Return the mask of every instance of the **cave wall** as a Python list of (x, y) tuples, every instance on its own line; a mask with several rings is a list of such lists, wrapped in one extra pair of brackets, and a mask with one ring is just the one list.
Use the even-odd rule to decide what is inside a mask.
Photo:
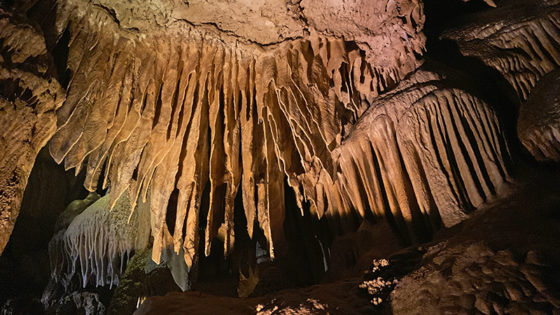
[(1, 40), (0, 55), (0, 124), (2, 128), (0, 139), (0, 204), (0, 253), (4, 250), (13, 229), (21, 204), (27, 182), (37, 155), (56, 131), (56, 110), (61, 106), (64, 99), (64, 93), (52, 72), (52, 62), (47, 51), (42, 33), (27, 22), (24, 17), (16, 16), (0, 8), (0, 36)]
[(54, 226), (58, 216), (72, 200), (83, 198), (87, 192), (82, 186), (83, 176), (77, 178), (70, 172), (65, 172), (63, 168), (55, 163), (45, 147), (39, 153), (34, 164), (24, 193), (18, 218), (9, 241), (0, 259), (0, 303), (4, 303), (9, 298), (28, 298), (40, 296), (51, 275), (48, 248), (49, 241), (55, 232)]

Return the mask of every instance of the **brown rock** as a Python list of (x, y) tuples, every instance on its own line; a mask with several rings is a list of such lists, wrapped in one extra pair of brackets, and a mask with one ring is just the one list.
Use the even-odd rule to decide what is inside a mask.
[[(519, 137), (522, 143), (537, 160), (542, 161), (560, 161), (560, 97), (558, 93), (560, 86), (560, 70), (557, 70), (545, 76), (541, 79), (533, 90), (526, 102), (522, 104), (520, 109), (517, 128)], [(527, 257), (536, 258), (533, 253)]]
[[(155, 193), (150, 200), (154, 261), (159, 261), (161, 249), (173, 244), (175, 251), (184, 250), (186, 263), (191, 266), (199, 254), (199, 212), (206, 186), (209, 190), (209, 204), (203, 229), (203, 252), (208, 256), (220, 230), (226, 256), (235, 244), (233, 217), (235, 196), (241, 191), (249, 237), (256, 222), (268, 241), (270, 257), (284, 244), (285, 181), (294, 192), (298, 207), (309, 201), (311, 214), (336, 220), (356, 211), (360, 217), (395, 217), (397, 229), (409, 242), (425, 238), (441, 224), (449, 227), (466, 219), (468, 211), (483, 204), (507, 180), (509, 155), (495, 112), (482, 100), (445, 81), (442, 75), (417, 70), (424, 47), (422, 5), (416, 1), (353, 1), (321, 3), (313, 1), (290, 3), (274, 0), (260, 2), (222, 1), (199, 2), (145, 1), (100, 1), (96, 4), (72, 0), (58, 0), (55, 11), (55, 39), (64, 32), (71, 37), (67, 45), (69, 82), (65, 103), (56, 111), (58, 129), (48, 148), (56, 161), (86, 173), (85, 188), (94, 192), (99, 182), (110, 189), (110, 206), (128, 189), (133, 210), (140, 197), (145, 200), (149, 189)], [(165, 221), (172, 193), (177, 194), (177, 205), (171, 205), (176, 220), (172, 232)]]
[[(50, 65), (43, 36), (21, 17), (16, 17), (0, 8), (0, 50), (5, 52), (0, 64), (0, 125), (2, 129), (0, 133), (0, 255), (4, 249), (9, 238), (18, 215), (26, 184), (36, 157), (39, 151), (56, 131), (56, 121), (55, 110), (61, 106), (64, 97), (59, 85), (47, 70)], [(25, 62), (28, 58), (38, 61), (30, 66)]]
[(527, 99), (532, 90), (540, 79), (546, 74), (560, 67), (559, 32), (559, 19), (560, 5), (558, 1), (525, 0), (502, 2), (498, 8), (479, 16), (474, 16), (468, 25), (448, 32), (443, 36), (457, 42), (461, 51), (465, 55), (479, 58), (487, 65), (499, 71), (515, 90), (521, 100)]
[(474, 305), (476, 309), (482, 313), (487, 315), (491, 314), (491, 309), (489, 304), (483, 299), (479, 297), (477, 297)]
[(523, 299), (524, 297), (523, 293), (513, 284), (511, 283), (505, 283), (504, 286), (510, 300), (515, 301), (519, 301)]

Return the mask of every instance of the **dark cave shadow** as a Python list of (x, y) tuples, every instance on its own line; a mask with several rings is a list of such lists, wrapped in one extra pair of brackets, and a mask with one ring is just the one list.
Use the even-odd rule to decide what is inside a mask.
[(24, 314), (39, 314), (43, 312), (41, 303), (35, 299), (40, 297), (50, 278), (50, 272), (49, 259), (47, 250), (49, 242), (54, 234), (55, 223), (59, 214), (74, 200), (86, 198), (87, 192), (82, 184), (85, 178), (85, 172), (81, 172), (78, 176), (74, 176), (73, 171), (65, 171), (63, 165), (57, 165), (49, 154), (47, 149), (43, 148), (38, 155), (31, 171), (21, 204), (21, 208), (8, 243), (0, 258), (0, 306), (9, 299), (13, 299), (14, 307)]

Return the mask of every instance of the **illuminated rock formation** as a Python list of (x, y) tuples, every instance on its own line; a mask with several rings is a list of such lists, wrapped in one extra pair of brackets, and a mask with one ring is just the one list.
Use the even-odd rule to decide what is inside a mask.
[[(139, 290), (151, 271), (164, 269), (181, 290), (220, 290), (251, 299), (271, 291), (341, 278), (354, 272), (358, 265), (410, 245), (418, 245), (462, 230), (517, 186), (520, 164), (543, 168), (519, 147), (519, 140), (532, 156), (552, 169), (560, 159), (558, 80), (560, 61), (560, 2), (556, 0), (496, 0), (448, 2), (438, 11), (438, 0), (348, 0), (344, 1), (290, 0), (227, 1), (219, 0), (9, 0), (0, 4), (0, 126), (4, 127), (0, 135), (0, 254), (6, 245), (17, 216), (28, 177), (39, 150), (60, 165), (91, 194), (85, 199), (73, 202), (59, 218), (49, 247), (52, 280), (43, 297), (51, 307), (76, 292), (76, 305), (112, 305), (99, 287), (116, 285), (131, 252), (142, 250), (127, 274), (128, 279), (111, 311), (129, 310), (156, 292)], [(380, 309), (393, 289), (409, 296), (394, 280), (405, 273), (384, 279), (366, 279), (363, 288), (374, 293), (372, 303)], [(285, 311), (310, 312), (331, 309), (325, 300), (310, 298), (288, 306)], [(275, 312), (276, 302), (260, 301), (262, 313)], [(224, 290), (203, 282), (210, 274), (220, 280)], [(64, 203), (87, 196), (80, 184), (79, 196), (62, 196)], [(431, 266), (424, 254), (409, 264)], [(493, 269), (497, 249), (487, 255)], [(462, 245), (454, 259), (470, 249)], [(484, 304), (469, 301), (469, 310)], [(546, 307), (557, 306), (550, 298)], [(548, 212), (537, 220), (548, 220)]]
[[(517, 128), (521, 142), (538, 161), (559, 161), (558, 123), (555, 114), (558, 110), (557, 94), (556, 74), (549, 74), (560, 67), (560, 2), (553, 0), (532, 0), (530, 1), (509, 1), (500, 6), (497, 10), (471, 16), (471, 23), (455, 30), (447, 32), (444, 36), (457, 42), (463, 54), (481, 59), (484, 63), (501, 73), (517, 93), (522, 102)], [(537, 86), (541, 87), (534, 91)]]
[[(507, 176), (508, 151), (493, 110), (480, 100), (458, 86), (446, 85), (443, 76), (419, 71), (398, 86), (400, 80), (419, 66), (424, 43), (422, 6), (415, 1), (331, 3), (319, 6), (316, 2), (304, 1), (278, 9), (279, 4), (271, 1), (263, 4), (217, 3), (212, 11), (198, 3), (151, 2), (145, 7), (139, 3), (58, 1), (53, 12), (56, 16), (54, 31), (60, 48), (67, 51), (66, 69), (69, 76), (66, 99), (57, 112), (58, 130), (50, 142), (50, 151), (56, 162), (63, 162), (66, 168), (86, 169), (85, 187), (90, 191), (110, 187), (110, 206), (128, 191), (133, 209), (138, 198), (145, 201), (149, 189), (153, 192), (149, 201), (154, 260), (158, 263), (162, 249), (172, 245), (177, 253), (182, 247), (189, 267), (198, 252), (200, 206), (206, 187), (209, 191), (203, 251), (207, 256), (220, 229), (226, 255), (234, 244), (233, 213), (235, 195), (241, 193), (250, 237), (256, 221), (269, 243), (270, 256), (275, 257), (274, 244), (283, 244), (285, 181), (289, 184), (301, 209), (308, 202), (312, 213), (321, 218), (325, 213), (336, 231), (337, 221), (355, 212), (362, 217), (390, 217), (403, 237), (413, 242), (437, 229), (442, 221), (446, 227), (464, 220), (469, 212), (497, 193)], [(164, 220), (170, 210), (176, 219), (171, 229)], [(224, 10), (240, 12), (234, 18), (223, 20)], [(178, 196), (176, 204), (168, 204), (173, 193)], [(265, 11), (269, 14), (256, 19), (256, 13)]]
[[(55, 227), (55, 234), (49, 242), (49, 254), (51, 270), (51, 278), (56, 283), (60, 283), (64, 288), (68, 288), (72, 280), (73, 273), (72, 270), (72, 260), (68, 253), (65, 237), (66, 230), (73, 220), (100, 197), (96, 193), (90, 193), (84, 200), (76, 200), (70, 203), (66, 209), (59, 215)], [(49, 299), (50, 292), (46, 292), (43, 298), (45, 301)]]
[[(327, 187), (316, 186), (317, 181), (328, 185), (335, 172), (331, 152), (341, 143), (346, 131), (364, 112), (374, 97), (391, 87), (420, 63), (416, 57), (422, 53), (423, 45), (421, 6), (414, 2), (398, 5), (354, 3), (349, 6), (368, 8), (350, 20), (346, 6), (318, 7), (312, 3), (292, 7), (289, 16), (273, 16), (288, 21), (287, 39), (275, 38), (278, 30), (263, 28), (262, 32), (246, 33), (247, 28), (260, 24), (260, 19), (247, 25), (247, 19), (220, 22), (220, 7), (203, 15), (195, 4), (170, 7), (171, 16), (157, 15), (163, 8), (152, 8), (155, 18), (137, 9), (138, 3), (129, 3), (134, 16), (128, 16), (122, 4), (90, 4), (60, 2), (58, 31), (69, 32), (68, 65), (71, 75), (66, 102), (57, 113), (59, 129), (49, 145), (55, 161), (64, 161), (66, 168), (87, 169), (85, 187), (95, 191), (100, 175), (104, 178), (103, 185), (111, 187), (111, 205), (128, 189), (132, 197), (144, 197), (148, 188), (155, 192), (150, 200), (155, 261), (165, 246), (165, 234), (173, 234), (174, 249), (184, 248), (186, 261), (190, 265), (197, 251), (200, 199), (207, 184), (210, 189), (210, 204), (207, 217), (205, 254), (209, 253), (211, 244), (220, 226), (224, 224), (227, 245), (233, 237), (233, 200), (241, 188), (250, 236), (256, 220), (267, 237), (273, 255), (273, 240), (282, 240), (284, 177), (295, 191), (299, 203), (310, 200), (314, 212), (337, 211), (337, 205), (324, 203)], [(174, 190), (178, 192), (175, 228), (170, 232), (164, 221), (169, 199)], [(231, 4), (246, 14), (255, 14), (243, 4)], [(192, 12), (197, 12), (197, 20), (189, 21)], [(300, 15), (308, 11), (304, 25)], [(329, 19), (337, 23), (327, 29)], [(388, 29), (377, 33), (382, 25)]]
[(85, 288), (89, 281), (97, 286), (110, 285), (110, 287), (119, 283), (119, 275), (124, 272), (123, 268), (131, 253), (135, 250), (143, 249), (148, 245), (149, 227), (149, 217), (148, 208), (141, 202), (133, 212), (130, 208), (130, 202), (127, 194), (123, 194), (113, 209), (109, 211), (109, 196), (102, 197), (76, 215), (66, 229), (59, 230), (49, 245), (49, 252), (51, 259), (52, 276), (55, 282), (59, 282), (67, 289), (75, 274), (79, 272), (81, 280), (81, 285)]
[(433, 73), (419, 71), (386, 95), (375, 100), (353, 129), (349, 136), (334, 152), (338, 173), (336, 181), (338, 195), (333, 200), (341, 200), (343, 213), (356, 209), (364, 216), (369, 212), (378, 217), (389, 216), (394, 219), (401, 233), (414, 240), (416, 236), (428, 233), (438, 228), (441, 220), (445, 226), (452, 226), (465, 219), (469, 211), (478, 207), (497, 193), (508, 176), (506, 164), (509, 159), (509, 154), (495, 114), (491, 108), (481, 100), (464, 90), (453, 86), (453, 82)]
[(60, 86), (49, 70), (50, 61), (42, 35), (20, 18), (16, 17), (0, 8), (0, 75), (0, 124), (2, 128), (0, 135), (0, 254), (8, 241), (17, 217), (28, 178), (39, 150), (43, 147), (56, 131), (56, 117), (55, 110), (61, 106), (64, 99), (64, 93)]

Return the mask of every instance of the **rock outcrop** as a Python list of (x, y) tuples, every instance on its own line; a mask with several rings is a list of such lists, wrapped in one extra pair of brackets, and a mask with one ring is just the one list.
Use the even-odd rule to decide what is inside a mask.
[(518, 121), (518, 134), (522, 143), (537, 160), (541, 161), (560, 162), (560, 70), (556, 70), (542, 78), (537, 84), (526, 103), (521, 105)]
[(26, 22), (25, 18), (13, 15), (0, 7), (0, 125), (3, 129), (0, 133), (0, 253), (4, 250), (13, 229), (20, 207), (27, 181), (39, 150), (43, 147), (56, 131), (56, 110), (61, 106), (64, 99), (64, 92), (53, 75), (51, 67), (52, 62), (47, 51), (42, 33)]
[(560, 66), (560, 2), (556, 0), (541, 0), (513, 1), (503, 1), (498, 8), (471, 16), (467, 25), (445, 33), (443, 37), (456, 41), (462, 54), (478, 58), (486, 64), (501, 73), (516, 91), (520, 99), (526, 100), (534, 87), (542, 77)]

